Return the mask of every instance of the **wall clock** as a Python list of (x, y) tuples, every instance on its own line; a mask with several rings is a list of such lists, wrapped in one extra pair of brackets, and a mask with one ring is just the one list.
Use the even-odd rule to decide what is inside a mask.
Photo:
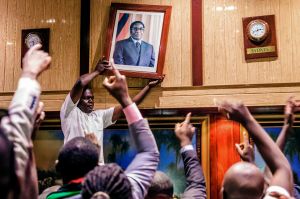
[(49, 42), (50, 28), (42, 28), (40, 29), (26, 29), (22, 30), (22, 37), (21, 42), (22, 40), (21, 51), (21, 62), (22, 64), (22, 59), (27, 51), (28, 51), (28, 49), (35, 45), (39, 43), (42, 44), (42, 48), (41, 49), (49, 53)]
[(42, 40), (41, 36), (39, 34), (32, 32), (33, 33), (29, 33), (27, 34), (24, 42), (25, 42), (26, 46), (28, 49), (39, 43), (41, 44), (43, 43)]
[(260, 16), (243, 18), (243, 23), (244, 43), (244, 47), (245, 57), (246, 61), (264, 60), (267, 58), (277, 58), (277, 45), (276, 38), (275, 19), (275, 15), (267, 15), (265, 16)]
[(265, 21), (260, 19), (256, 19), (251, 21), (250, 21), (247, 26), (247, 37), (254, 42), (261, 42), (266, 39), (269, 35), (269, 24)]

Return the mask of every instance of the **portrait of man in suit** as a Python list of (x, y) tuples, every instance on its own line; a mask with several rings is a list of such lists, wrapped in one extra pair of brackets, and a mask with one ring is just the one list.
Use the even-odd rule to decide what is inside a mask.
[(113, 56), (115, 64), (126, 65), (140, 66), (149, 67), (154, 67), (155, 65), (155, 54), (153, 45), (150, 44), (144, 41), (143, 40), (143, 35), (145, 30), (145, 26), (143, 22), (141, 21), (133, 21), (130, 25), (129, 32), (130, 30), (130, 36), (126, 39), (121, 40), (116, 42), (114, 51)]

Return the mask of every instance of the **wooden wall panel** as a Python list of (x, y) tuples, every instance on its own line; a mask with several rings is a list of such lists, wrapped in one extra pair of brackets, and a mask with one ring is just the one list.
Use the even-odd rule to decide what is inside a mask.
[[(285, 40), (288, 41), (288, 47), (291, 48), (293, 57), (290, 57), (290, 60), (292, 60), (293, 72), (293, 81), (299, 81), (300, 73), (299, 67), (300, 67), (299, 57), (300, 51), (299, 47), (300, 43), (300, 21), (299, 23), (300, 15), (299, 11), (300, 7), (300, 1), (294, 0), (290, 0), (291, 14), (291, 22), (285, 22), (288, 24), (281, 24), (281, 23), (285, 23), (284, 21), (280, 23), (280, 25), (285, 27), (282, 27), (286, 29), (291, 29), (290, 31), (290, 35), (288, 35), (280, 42), (284, 43)], [(282, 2), (280, 1), (280, 3), (284, 3)], [(282, 10), (281, 13), (283, 12)]]
[(44, 90), (69, 90), (79, 75), (79, 51), (80, 29), (80, 0), (54, 0), (50, 1), (42, 0), (1, 0), (0, 5), (1, 18), (0, 29), (0, 77), (1, 81), (0, 92), (9, 92), (15, 90), (21, 71), (20, 65), (21, 61), (21, 30), (35, 28), (50, 28), (50, 53), (52, 57), (52, 61), (51, 68), (39, 78), (43, 89)]
[[(2, 80), (0, 84), (0, 90), (1, 92), (4, 90), (4, 86), (5, 68), (5, 61), (6, 57), (4, 51), (5, 53), (6, 44), (6, 40), (7, 30), (6, 26), (4, 26), (0, 28), (0, 49), (2, 49), (0, 52), (0, 79)], [(7, 10), (7, 6), (8, 0), (0, 0), (0, 5), (3, 5), (1, 6), (0, 7), (0, 24), (7, 24), (6, 21), (8, 20), (7, 15), (8, 15)]]
[[(103, 53), (110, 6), (111, 2), (164, 5), (171, 5), (173, 9), (171, 19), (166, 56), (164, 72), (167, 76), (162, 84), (162, 89), (155, 88), (155, 98), (153, 103), (148, 97), (145, 106), (149, 108), (203, 107), (213, 106), (213, 98), (233, 96), (245, 100), (251, 105), (275, 105), (284, 104), (283, 97), (295, 93), (291, 91), (299, 88), (300, 66), (298, 59), (300, 52), (298, 48), (300, 44), (300, 16), (299, 12), (300, 4), (299, 0), (288, 0), (284, 1), (276, 0), (246, 0), (242, 1), (230, 0), (202, 0), (203, 6), (203, 87), (192, 87), (191, 54), (191, 6), (190, 1), (168, 0), (91, 0), (90, 31), (90, 62), (88, 67), (91, 72)], [(53, 58), (51, 69), (41, 76), (40, 80), (44, 91), (43, 95), (52, 95), (51, 91), (67, 93), (79, 75), (80, 4), (80, 0), (55, 0), (51, 1), (41, 0), (0, 0), (0, 77), (1, 81), (0, 86), (1, 95), (11, 95), (15, 89), (20, 72), (20, 61), (21, 29), (51, 27), (50, 40), (50, 52)], [(243, 46), (242, 17), (267, 14), (275, 14), (279, 49), (279, 56), (277, 60), (273, 61), (246, 63), (244, 59)], [(103, 89), (102, 84), (103, 77), (95, 79), (93, 86), (105, 99), (97, 104), (101, 107), (106, 107), (110, 98), (108, 93)], [(129, 78), (128, 83), (131, 88), (141, 89), (147, 81), (139, 78)], [(51, 105), (51, 110), (58, 110), (62, 102), (59, 97), (55, 102), (46, 97)], [(266, 96), (261, 92), (264, 86), (268, 87)], [(228, 85), (237, 87), (229, 92)], [(169, 94), (178, 92), (175, 97)], [(8, 104), (4, 100), (0, 105)], [(199, 90), (196, 95), (194, 90)], [(248, 93), (249, 89), (253, 93)], [(291, 89), (287, 86), (295, 88)], [(296, 91), (296, 95), (300, 94)]]
[[(298, 58), (300, 53), (297, 47), (300, 43), (299, 38), (300, 15), (299, 13), (300, 5), (299, 1), (295, 0), (280, 1), (278, 0), (247, 0), (243, 1), (225, 0), (204, 0), (203, 18), (204, 22), (203, 32), (204, 38), (204, 85), (226, 85), (247, 84), (270, 83), (277, 83), (300, 82), (299, 74), (300, 70)], [(244, 57), (243, 51), (242, 17), (262, 15), (268, 15), (275, 14), (277, 38), (279, 50), (279, 56), (277, 60), (273, 61), (265, 61), (246, 63)]]

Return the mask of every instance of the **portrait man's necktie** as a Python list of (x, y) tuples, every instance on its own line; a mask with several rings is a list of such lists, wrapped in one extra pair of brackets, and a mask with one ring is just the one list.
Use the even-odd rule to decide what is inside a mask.
[(136, 42), (136, 47), (138, 52), (140, 52), (141, 46), (142, 45), (138, 42)]
[(141, 48), (141, 44), (139, 42), (135, 42), (137, 43), (135, 44), (137, 49), (138, 55), (137, 64), (135, 65), (139, 65), (140, 61)]

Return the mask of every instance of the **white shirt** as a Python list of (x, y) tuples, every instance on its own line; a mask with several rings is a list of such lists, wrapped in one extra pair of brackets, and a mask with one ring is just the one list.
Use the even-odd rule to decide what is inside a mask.
[(92, 111), (91, 113), (85, 113), (80, 110), (77, 106), (79, 100), (74, 104), (71, 98), (69, 93), (66, 98), (61, 108), (60, 114), (61, 124), (62, 130), (64, 134), (64, 144), (70, 140), (76, 137), (85, 137), (85, 133), (95, 133), (98, 139), (101, 146), (99, 157), (99, 162), (104, 164), (103, 149), (103, 129), (113, 124), (112, 119), (114, 109), (113, 107), (108, 109)]
[(281, 196), (285, 196), (286, 198), (290, 198), (290, 195), (288, 191), (282, 187), (274, 185), (269, 187), (268, 187), (266, 191), (266, 196), (265, 194), (264, 199), (276, 199), (277, 197), (276, 198), (269, 195), (270, 194), (274, 192), (275, 193), (279, 194)]
[(183, 147), (180, 149), (180, 152), (181, 154), (185, 152), (185, 151), (194, 150), (193, 145), (187, 145)]
[(131, 36), (132, 41), (133, 40), (135, 47), (136, 45), (136, 43), (140, 43), (140, 46), (142, 41), (143, 40), (139, 40), (133, 39)]

